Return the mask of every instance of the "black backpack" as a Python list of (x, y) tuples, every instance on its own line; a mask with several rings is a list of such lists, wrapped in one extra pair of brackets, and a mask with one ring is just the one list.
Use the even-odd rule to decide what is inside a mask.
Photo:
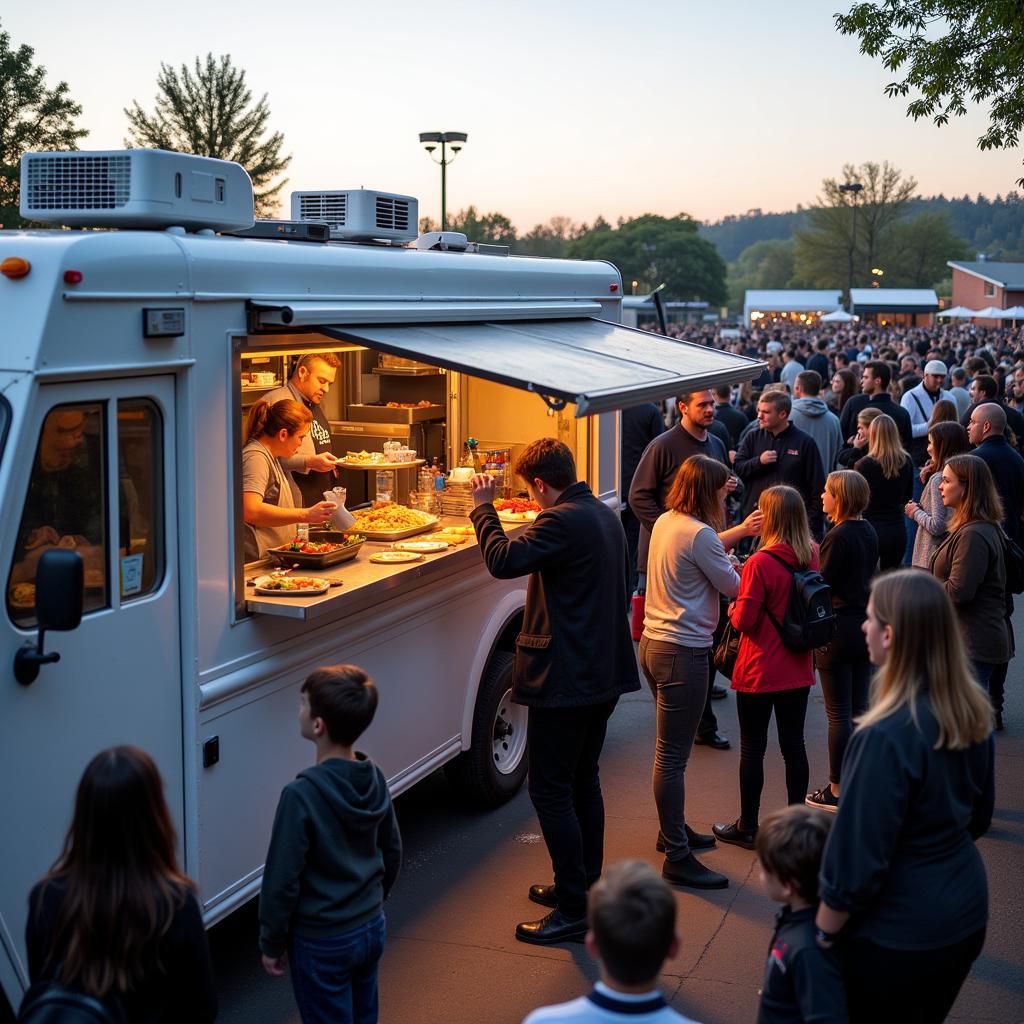
[(1003, 547), (1006, 585), (1006, 590), (1011, 594), (1019, 594), (1024, 593), (1024, 548), (1005, 533), (1001, 531)]
[(791, 650), (803, 652), (826, 646), (832, 640), (836, 627), (836, 620), (832, 604), (831, 588), (818, 571), (811, 569), (795, 570), (782, 558), (770, 551), (764, 551), (791, 574), (791, 590), (783, 620), (780, 624), (766, 607), (766, 613), (776, 629), (784, 645)]
[(110, 1008), (96, 998), (70, 989), (51, 979), (39, 982), (30, 988), (23, 999), (17, 1019), (18, 1024), (120, 1024), (124, 1018), (120, 1013), (112, 1012)]

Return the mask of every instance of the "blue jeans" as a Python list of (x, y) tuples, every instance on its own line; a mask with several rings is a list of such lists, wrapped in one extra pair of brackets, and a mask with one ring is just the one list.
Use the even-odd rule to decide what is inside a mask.
[(295, 997), (303, 1024), (377, 1024), (379, 1010), (377, 981), (379, 961), (383, 953), (386, 927), (383, 912), (359, 927), (333, 937), (313, 939), (293, 935), (290, 947), (289, 963)]
[(972, 664), (978, 681), (986, 692), (988, 692), (991, 678), (997, 666), (996, 664), (973, 661)]
[[(906, 517), (906, 545), (902, 564), (905, 568), (911, 565), (918, 526), (917, 521)], [(920, 479), (920, 467), (914, 466), (912, 501), (919, 502), (925, 486)]]

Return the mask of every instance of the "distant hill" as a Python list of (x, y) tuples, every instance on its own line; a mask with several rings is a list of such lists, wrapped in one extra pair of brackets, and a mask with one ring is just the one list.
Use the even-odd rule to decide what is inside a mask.
[[(1024, 196), (1012, 191), (992, 200), (980, 195), (973, 199), (967, 196), (949, 199), (942, 195), (915, 199), (909, 204), (907, 214), (911, 219), (921, 213), (946, 211), (953, 229), (966, 240), (974, 251), (986, 253), (990, 259), (1004, 261), (1024, 261)], [(805, 223), (805, 210), (799, 206), (795, 211), (780, 213), (764, 213), (757, 208), (740, 215), (728, 216), (717, 222), (700, 225), (699, 234), (713, 243), (725, 261), (730, 264), (748, 247), (758, 241), (789, 238)]]

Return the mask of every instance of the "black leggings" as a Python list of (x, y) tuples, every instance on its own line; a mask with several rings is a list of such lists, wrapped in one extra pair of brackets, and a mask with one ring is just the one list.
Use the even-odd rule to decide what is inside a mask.
[(938, 1024), (945, 1020), (972, 965), (984, 946), (985, 928), (957, 943), (931, 950), (903, 950), (880, 946), (866, 939), (853, 939), (842, 947), (842, 963), (851, 1024), (878, 1024), (889, 1021), (905, 1024)]
[(740, 829), (753, 831), (758, 825), (760, 802), (764, 781), (763, 762), (767, 747), (768, 726), (774, 710), (778, 739), (784, 761), (788, 803), (803, 803), (807, 791), (809, 770), (804, 741), (804, 725), (810, 687), (767, 693), (753, 693), (737, 692), (737, 713), (740, 729), (740, 762), (739, 771), (741, 804)]
[(879, 566), (880, 571), (900, 567), (907, 541), (906, 529), (902, 516), (899, 520), (882, 519), (878, 520), (873, 519), (868, 520), (878, 536)]
[(840, 609), (838, 616), (838, 634), (828, 649), (817, 654), (816, 661), (824, 696), (828, 726), (829, 782), (838, 785), (843, 757), (853, 728), (853, 719), (868, 709), (871, 669), (866, 647), (860, 627), (863, 617), (859, 612)]

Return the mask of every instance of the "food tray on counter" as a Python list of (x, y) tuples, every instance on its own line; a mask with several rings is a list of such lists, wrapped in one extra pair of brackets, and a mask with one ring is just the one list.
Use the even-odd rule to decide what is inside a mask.
[(371, 541), (398, 541), (436, 528), (439, 520), (436, 516), (431, 516), (431, 522), (397, 531), (379, 531), (360, 529), (360, 535)]
[[(252, 582), (256, 593), (261, 596), (280, 597), (297, 597), (304, 598), (321, 596), (329, 591), (330, 581), (323, 579), (315, 579), (311, 577), (289, 577), (270, 574), (258, 578)], [(308, 584), (294, 589), (276, 589), (274, 584), (285, 588), (289, 579), (295, 583)]]
[(397, 470), (413, 468), (423, 465), (426, 461), (423, 459), (417, 459), (406, 462), (399, 463), (381, 462), (354, 462), (346, 460), (341, 460), (334, 464), (341, 468), (357, 470), (375, 471), (378, 470)]
[(341, 532), (329, 531), (310, 532), (310, 543), (338, 543), (346, 546), (328, 552), (316, 553), (290, 550), (290, 545), (267, 549), (266, 555), (283, 565), (298, 565), (303, 568), (314, 569), (326, 568), (355, 558), (366, 538), (364, 533), (354, 534), (350, 536)]

